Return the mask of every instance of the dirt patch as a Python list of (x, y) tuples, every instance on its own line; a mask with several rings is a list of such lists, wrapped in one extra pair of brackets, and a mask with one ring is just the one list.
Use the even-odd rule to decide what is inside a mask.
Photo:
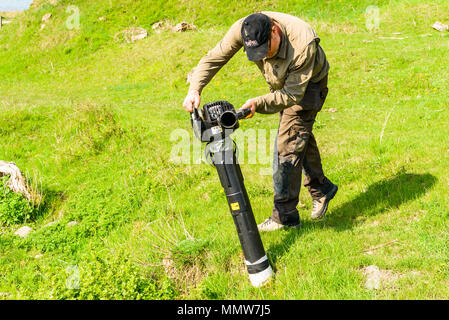
[(359, 271), (364, 275), (364, 282), (363, 284), (366, 289), (371, 290), (387, 289), (392, 290), (399, 289), (398, 280), (409, 277), (416, 277), (422, 274), (418, 271), (412, 271), (405, 273), (398, 272), (393, 270), (381, 269), (376, 266), (369, 266), (361, 268)]
[(163, 268), (166, 275), (173, 281), (175, 285), (180, 291), (181, 295), (188, 295), (191, 291), (191, 289), (196, 287), (202, 280), (205, 273), (203, 264), (200, 260), (192, 263), (193, 264), (181, 265), (175, 261), (175, 259), (168, 257), (164, 257), (162, 261)]

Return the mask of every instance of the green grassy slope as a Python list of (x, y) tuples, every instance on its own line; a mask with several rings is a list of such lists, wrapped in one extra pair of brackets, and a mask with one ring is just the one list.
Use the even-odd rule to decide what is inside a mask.
[[(447, 75), (448, 34), (429, 29), (435, 20), (446, 21), (449, 5), (444, 1), (283, 1), (273, 5), (270, 1), (122, 1), (58, 1), (56, 6), (41, 0), (0, 31), (0, 160), (14, 161), (37, 182), (46, 200), (38, 215), (26, 223), (35, 230), (24, 240), (12, 234), (21, 225), (0, 227), (0, 291), (16, 299), (107, 298), (302, 299), (449, 298), (448, 229), (449, 139), (447, 133)], [(176, 129), (191, 130), (188, 116), (181, 107), (187, 89), (186, 74), (221, 37), (234, 20), (256, 10), (275, 10), (295, 14), (314, 25), (331, 65), (328, 99), (314, 129), (320, 145), (326, 174), (341, 187), (325, 220), (316, 223), (310, 220), (311, 201), (304, 189), (301, 195), (303, 228), (299, 231), (287, 230), (261, 235), (276, 272), (276, 278), (269, 287), (254, 290), (247, 279), (236, 232), (214, 169), (206, 165), (189, 165), (169, 161), (172, 148), (178, 141), (171, 133)], [(247, 61), (243, 52), (239, 52), (205, 89), (201, 102), (226, 99), (238, 107), (248, 99), (268, 91), (256, 67)], [(270, 164), (242, 164), (242, 169), (258, 223), (271, 214), (271, 177), (259, 172)], [(197, 24), (198, 32), (175, 33), (150, 31), (152, 23), (162, 20), (174, 24), (184, 20)], [(369, 291), (364, 288), (363, 268), (375, 263), (385, 276), (381, 290)], [(149, 38), (130, 44), (113, 38), (119, 31), (134, 26), (150, 29)], [(241, 124), (242, 130), (276, 129), (277, 115), (256, 117)], [(364, 11), (369, 4), (380, 7), (380, 31), (373, 33), (366, 31)], [(77, 5), (80, 11), (80, 29), (67, 29), (68, 5)], [(54, 16), (41, 31), (41, 17), (49, 11)], [(366, 250), (396, 240), (393, 244), (365, 252)], [(69, 221), (78, 221), (78, 225), (67, 227)]]

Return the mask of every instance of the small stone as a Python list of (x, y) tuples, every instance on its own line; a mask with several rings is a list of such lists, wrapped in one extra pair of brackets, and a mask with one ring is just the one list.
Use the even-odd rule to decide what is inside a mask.
[(45, 14), (42, 18), (42, 22), (45, 22), (49, 20), (52, 16), (52, 14), (50, 13)]
[(176, 26), (172, 27), (172, 31), (175, 32), (184, 32), (188, 30), (197, 30), (197, 26), (196, 26), (192, 24), (188, 24), (190, 23), (184, 21), (179, 23)]
[(34, 258), (36, 259), (39, 259), (43, 257), (43, 254), (37, 254), (37, 256), (36, 254)]
[(27, 226), (22, 226), (24, 227), (19, 228), (14, 234), (19, 236), (23, 238), (27, 237), (32, 230), (33, 229)]
[(77, 221), (71, 221), (67, 223), (67, 227), (71, 227), (76, 225), (80, 223)]
[(135, 35), (134, 33), (131, 37), (131, 41), (134, 42), (138, 40), (140, 40), (145, 38), (149, 35), (148, 34), (147, 30), (143, 29), (140, 29), (142, 30), (138, 30)]
[(102, 16), (97, 19), (100, 21), (107, 21), (106, 17)]
[(160, 21), (158, 22), (157, 22), (152, 25), (152, 29), (154, 30), (161, 29), (163, 27), (163, 23), (164, 22)]
[(54, 221), (50, 222), (44, 225), (44, 227), (48, 227), (53, 225), (57, 223), (57, 221)]
[(157, 33), (160, 33), (166, 29), (170, 29), (174, 28), (163, 21), (160, 21), (155, 23), (152, 26), (152, 30)]
[(204, 199), (208, 201), (210, 200), (210, 195), (209, 197), (208, 193), (204, 193), (202, 197)]
[(337, 112), (337, 109), (335, 108), (331, 108), (326, 111), (330, 112), (334, 113), (332, 112)]
[(432, 26), (432, 28), (441, 32), (443, 32), (449, 30), (449, 25), (446, 25), (438, 21), (436, 21)]
[(114, 39), (115, 41), (119, 41), (123, 39), (127, 41), (127, 43), (131, 43), (145, 38), (148, 36), (148, 32), (146, 29), (139, 27), (130, 27), (132, 28), (125, 29), (115, 34)]

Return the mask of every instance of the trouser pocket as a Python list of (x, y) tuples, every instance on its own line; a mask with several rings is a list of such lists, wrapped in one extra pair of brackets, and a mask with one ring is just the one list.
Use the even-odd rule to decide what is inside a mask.
[(296, 138), (294, 141), (293, 148), (294, 152), (298, 153), (298, 154), (302, 152), (305, 148), (307, 144), (309, 138), (309, 134), (305, 132), (301, 133), (298, 133)]
[(307, 87), (303, 98), (299, 104), (303, 110), (313, 110), (317, 112), (321, 110), (328, 93), (327, 80), (327, 76), (318, 83), (309, 82)]

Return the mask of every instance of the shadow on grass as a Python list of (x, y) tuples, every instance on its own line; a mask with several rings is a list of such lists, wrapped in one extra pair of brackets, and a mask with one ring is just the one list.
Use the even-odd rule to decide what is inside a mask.
[[(406, 173), (402, 171), (390, 178), (376, 182), (368, 187), (365, 191), (361, 193), (353, 199), (333, 209), (331, 204), (328, 212), (324, 220), (317, 222), (313, 222), (309, 220), (302, 222), (301, 230), (293, 230), (289, 231), (279, 244), (270, 247), (269, 250), (271, 262), (275, 263), (277, 258), (285, 254), (302, 234), (318, 228), (332, 228), (338, 231), (343, 231), (351, 228), (355, 225), (363, 222), (356, 218), (362, 216), (372, 216), (397, 207), (407, 202), (418, 198), (426, 193), (436, 182), (437, 178), (430, 174), (416, 174)], [(338, 195), (345, 191), (341, 188)]]
[(43, 199), (40, 205), (39, 206), (35, 208), (31, 221), (34, 221), (38, 219), (47, 215), (63, 202), (65, 199), (63, 192), (46, 189), (44, 189), (42, 193), (43, 195)]
[(329, 209), (329, 214), (323, 222), (326, 227), (331, 227), (337, 230), (345, 230), (351, 228), (357, 223), (356, 218), (361, 215), (366, 216), (370, 216), (381, 213), (387, 210), (397, 208), (404, 203), (418, 198), (425, 194), (437, 181), (436, 177), (430, 174), (413, 174), (401, 172), (391, 178), (382, 180), (371, 185), (362, 193), (355, 198), (334, 209)]

